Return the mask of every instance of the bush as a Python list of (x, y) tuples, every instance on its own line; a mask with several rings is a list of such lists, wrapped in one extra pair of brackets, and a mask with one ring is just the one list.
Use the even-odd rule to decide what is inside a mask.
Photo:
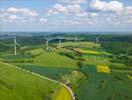
[(83, 66), (83, 62), (79, 61), (78, 63), (77, 61), (77, 65), (79, 68), (80, 70)]
[(61, 52), (58, 54), (66, 56), (72, 59), (75, 59), (75, 55), (72, 53), (65, 52)]

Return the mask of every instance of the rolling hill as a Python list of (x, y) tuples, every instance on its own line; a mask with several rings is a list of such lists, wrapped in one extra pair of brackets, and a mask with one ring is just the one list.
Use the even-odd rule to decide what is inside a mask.
[[(29, 72), (30, 73), (22, 71), (24, 70), (20, 70), (16, 68), (15, 67), (15, 66), (5, 64), (5, 63), (0, 62), (0, 100), (60, 100), (58, 96), (58, 95), (63, 94), (60, 90), (64, 87), (60, 85), (51, 81), (44, 79), (41, 78), (34, 75)], [(71, 97), (67, 93), (67, 95), (69, 99), (65, 99), (67, 100), (71, 100)], [(62, 91), (63, 93), (64, 92), (68, 93), (68, 92), (66, 88), (65, 90)]]

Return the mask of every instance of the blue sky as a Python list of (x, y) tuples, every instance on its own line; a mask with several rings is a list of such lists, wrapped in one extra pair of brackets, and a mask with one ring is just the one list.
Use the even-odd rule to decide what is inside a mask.
[(76, 32), (81, 31), (87, 32), (92, 31), (132, 31), (132, 1), (130, 0), (0, 0), (0, 31), (58, 31), (67, 32), (72, 31)]

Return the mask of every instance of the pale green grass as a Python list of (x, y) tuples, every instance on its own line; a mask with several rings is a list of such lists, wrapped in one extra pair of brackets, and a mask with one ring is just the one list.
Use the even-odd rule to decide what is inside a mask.
[(48, 98), (51, 98), (51, 100), (54, 100), (54, 98), (52, 98), (55, 92), (59, 90), (59, 89), (63, 87), (55, 83), (38, 77), (26, 72), (24, 72), (21, 70), (16, 69), (15, 67), (11, 67), (4, 64), (0, 63), (0, 100), (48, 100)]
[(87, 64), (100, 65), (108, 65), (110, 62), (108, 58), (103, 56), (89, 55), (85, 55), (83, 56), (85, 60), (86, 65)]
[(40, 47), (40, 49), (36, 49), (28, 51), (29, 53), (30, 51), (31, 55), (37, 55), (44, 52), (44, 49), (43, 51)]
[(76, 67), (77, 66), (76, 61), (73, 60), (65, 56), (62, 56), (54, 52), (43, 52), (43, 53), (35, 58), (34, 61), (35, 64), (43, 66), (49, 66), (54, 67), (52, 66), (57, 67)]
[(74, 45), (81, 47), (92, 48), (97, 47), (95, 48), (100, 48), (101, 45), (99, 44), (97, 44), (93, 42), (76, 42), (76, 44), (73, 42), (65, 42), (61, 44), (63, 45), (61, 46), (76, 46)]

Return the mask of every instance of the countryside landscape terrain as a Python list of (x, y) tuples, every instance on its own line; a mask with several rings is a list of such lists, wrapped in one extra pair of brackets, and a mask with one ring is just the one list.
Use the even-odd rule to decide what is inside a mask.
[(15, 35), (5, 33), (0, 35), (0, 100), (62, 100), (115, 100), (131, 100), (132, 98), (132, 45), (132, 34), (110, 34), (106, 35), (102, 34), (62, 34), (50, 34), (38, 33), (38, 35), (34, 35), (33, 33), (27, 34), (20, 33), (16, 33)]
[(132, 100), (132, 0), (0, 0), (0, 100)]

